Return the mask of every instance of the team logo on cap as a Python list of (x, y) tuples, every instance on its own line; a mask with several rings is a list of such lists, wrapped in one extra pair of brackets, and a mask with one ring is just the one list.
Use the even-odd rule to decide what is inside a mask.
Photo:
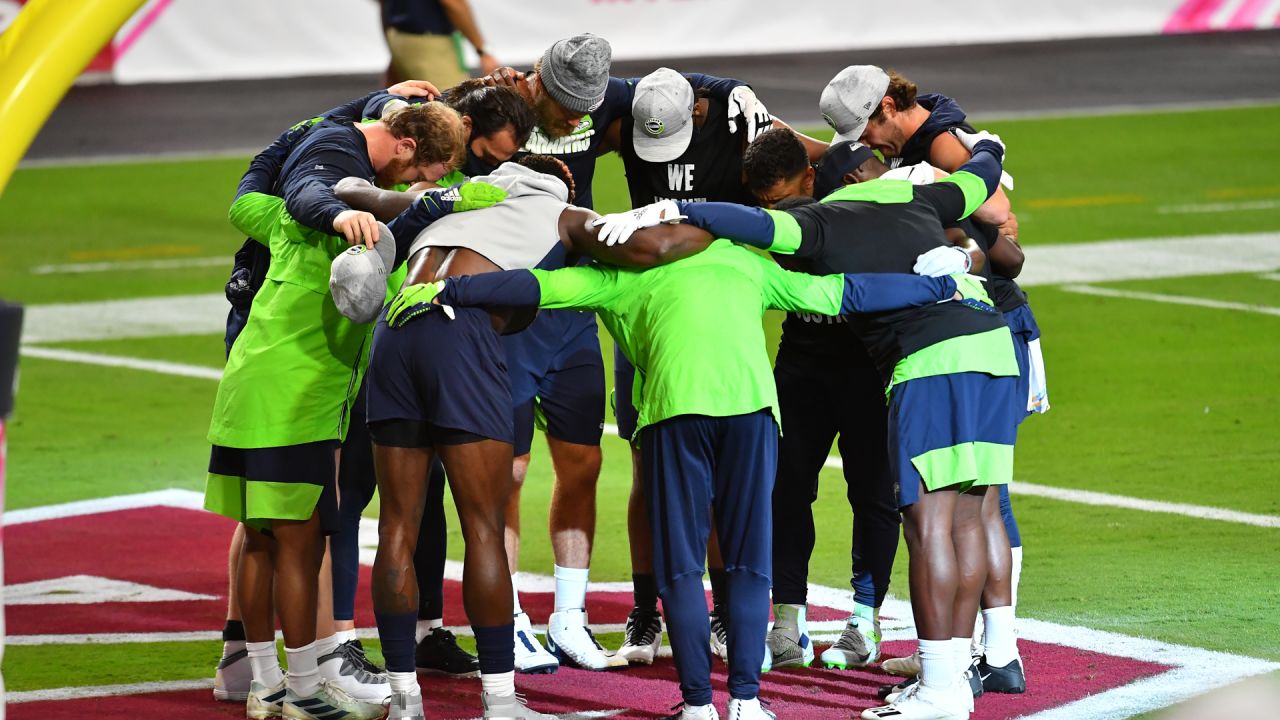
[(657, 137), (663, 133), (664, 129), (664, 124), (659, 118), (651, 117), (644, 122), (643, 127), (646, 133), (652, 136)]
[(834, 120), (826, 113), (822, 113), (822, 117), (825, 122), (833, 129), (838, 130), (837, 126)]
[(367, 251), (367, 247), (363, 244), (358, 244), (350, 247), (345, 251), (348, 254), (353, 255), (358, 255), (363, 253)]

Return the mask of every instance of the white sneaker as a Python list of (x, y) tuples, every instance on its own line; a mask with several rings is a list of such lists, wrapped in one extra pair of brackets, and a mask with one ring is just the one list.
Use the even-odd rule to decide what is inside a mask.
[(515, 668), (517, 672), (529, 674), (545, 674), (554, 673), (559, 667), (559, 661), (542, 646), (532, 628), (531, 621), (526, 613), (521, 612), (514, 615), (514, 644)]
[(583, 609), (571, 609), (552, 613), (549, 619), (547, 637), (548, 650), (558, 658), (561, 663), (593, 671), (613, 669), (627, 666), (628, 662), (625, 658), (607, 654), (595, 639), (587, 625), (587, 615)]
[(321, 681), (321, 686), (314, 694), (304, 697), (298, 696), (291, 689), (284, 700), (281, 717), (291, 720), (380, 720), (385, 717), (387, 710), (384, 702), (373, 703), (361, 701), (352, 697), (328, 679)]
[(371, 672), (374, 668), (364, 656), (361, 650), (358, 658), (353, 650), (344, 643), (339, 645), (335, 650), (318, 658), (319, 671), (322, 677), (358, 702), (380, 704), (385, 703), (392, 695), (389, 679), (385, 672)]
[(252, 720), (266, 720), (280, 717), (282, 712), (282, 706), (287, 694), (286, 683), (282, 680), (279, 684), (273, 687), (268, 687), (256, 681), (252, 681), (246, 699), (246, 717)]
[[(861, 716), (865, 720), (968, 720), (969, 714), (967, 704), (960, 702), (960, 695), (955, 685), (940, 690), (926, 687), (921, 683), (916, 683), (903, 692), (896, 700), (885, 706), (872, 708), (864, 711)], [(961, 686), (963, 692), (968, 693), (968, 686)]]
[(665, 717), (663, 720), (720, 720), (717, 710), (713, 704), (694, 706), (682, 703), (678, 706), (679, 711), (674, 714)]
[(405, 692), (392, 694), (389, 704), (387, 720), (425, 720), (425, 714), (421, 693), (412, 694)]
[(921, 670), (920, 656), (918, 650), (909, 656), (900, 658), (891, 658), (884, 660), (881, 664), (881, 668), (887, 673), (903, 677), (914, 677), (920, 674)]
[(762, 705), (759, 699), (742, 700), (730, 698), (728, 705), (728, 720), (776, 720), (776, 715)]
[(557, 720), (557, 716), (540, 713), (531, 709), (526, 705), (523, 697), (517, 694), (501, 696), (482, 692), (482, 701), (484, 708), (483, 718), (489, 718), (505, 720)]
[(663, 628), (661, 618), (656, 609), (651, 610), (638, 608), (632, 610), (627, 621), (625, 631), (625, 642), (615, 655), (625, 659), (630, 663), (651, 665), (661, 644)]
[(215, 700), (221, 701), (246, 702), (249, 693), (252, 680), (252, 670), (248, 659), (247, 650), (242, 648), (232, 654), (222, 657), (216, 668), (213, 695)]
[(835, 643), (821, 654), (820, 659), (824, 667), (842, 669), (864, 667), (878, 660), (881, 635), (879, 622), (856, 616), (850, 616), (840, 637)]
[(727, 641), (727, 622), (722, 618), (717, 610), (713, 609), (710, 612), (710, 633), (709, 642), (712, 653), (718, 657), (727, 664), (728, 660)]

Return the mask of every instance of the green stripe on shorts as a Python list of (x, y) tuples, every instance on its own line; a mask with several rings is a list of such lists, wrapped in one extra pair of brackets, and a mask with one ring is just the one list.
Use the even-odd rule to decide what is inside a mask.
[(310, 519), (315, 510), (323, 488), (310, 483), (296, 483), (257, 481), (240, 477), (208, 473), (204, 505), (205, 509), (244, 523), (253, 529), (268, 529), (272, 520), (289, 520), (304, 521)]
[(970, 442), (932, 450), (912, 458), (912, 463), (920, 474), (928, 491), (943, 489), (956, 489), (963, 492), (974, 486), (999, 485), (1008, 484), (1012, 478), (1014, 447), (1010, 445), (982, 442)]

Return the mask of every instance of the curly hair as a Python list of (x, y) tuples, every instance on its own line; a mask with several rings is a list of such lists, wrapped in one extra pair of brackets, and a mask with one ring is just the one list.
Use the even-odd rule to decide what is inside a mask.
[(561, 180), (568, 189), (568, 197), (572, 200), (575, 196), (576, 189), (572, 173), (563, 161), (553, 156), (542, 154), (528, 154), (519, 159), (516, 163), (537, 172), (553, 176)]
[(744, 151), (742, 164), (747, 190), (754, 194), (764, 192), (781, 181), (792, 179), (809, 167), (807, 151), (795, 133), (787, 128), (774, 128), (761, 133)]
[[(916, 97), (919, 89), (916, 84), (892, 69), (886, 71), (889, 77), (889, 83), (885, 95), (893, 100), (896, 110), (903, 111), (916, 105)], [(869, 120), (877, 121), (883, 116), (883, 104), (877, 104), (875, 111), (869, 116)]]
[(384, 121), (390, 133), (398, 139), (411, 138), (416, 142), (414, 165), (428, 165), (443, 162), (452, 169), (462, 166), (466, 158), (466, 131), (458, 112), (446, 104), (433, 102), (419, 105), (412, 105), (397, 112)]
[(536, 121), (536, 116), (533, 110), (514, 89), (506, 87), (486, 85), (482, 79), (469, 79), (447, 90), (446, 103), (459, 113), (471, 117), (472, 137), (488, 137), (503, 130), (509, 125), (512, 129), (518, 146), (523, 146), (527, 141)]

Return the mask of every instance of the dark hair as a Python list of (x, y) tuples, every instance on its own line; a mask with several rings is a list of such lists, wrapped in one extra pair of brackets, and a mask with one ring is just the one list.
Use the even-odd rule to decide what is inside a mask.
[(787, 180), (795, 177), (809, 167), (807, 151), (797, 136), (789, 128), (775, 128), (766, 131), (758, 136), (744, 151), (742, 164), (745, 177), (745, 184), (749, 192), (756, 194), (766, 191), (780, 181)]
[(541, 154), (529, 154), (520, 158), (516, 163), (537, 172), (547, 174), (560, 179), (568, 189), (568, 196), (571, 201), (575, 196), (575, 185), (573, 177), (567, 165), (560, 159), (549, 155)]
[(453, 169), (461, 166), (466, 157), (466, 143), (465, 130), (458, 113), (448, 106), (440, 103), (427, 103), (406, 107), (394, 113), (384, 122), (391, 135), (396, 138), (412, 138), (416, 143), (414, 162), (417, 166), (443, 162)]
[(818, 202), (814, 197), (800, 195), (786, 198), (775, 204), (772, 209), (782, 211)]
[[(898, 111), (906, 110), (916, 105), (916, 99), (918, 88), (916, 84), (893, 70), (886, 70), (890, 80), (885, 95), (894, 101), (895, 107)], [(873, 113), (869, 116), (869, 120), (877, 120), (883, 115), (883, 105), (877, 101), (877, 106)]]
[(536, 121), (536, 116), (532, 108), (512, 88), (486, 85), (481, 79), (469, 79), (449, 89), (446, 103), (460, 114), (470, 117), (472, 137), (488, 137), (510, 126), (513, 130), (517, 145), (522, 146), (527, 142)]

